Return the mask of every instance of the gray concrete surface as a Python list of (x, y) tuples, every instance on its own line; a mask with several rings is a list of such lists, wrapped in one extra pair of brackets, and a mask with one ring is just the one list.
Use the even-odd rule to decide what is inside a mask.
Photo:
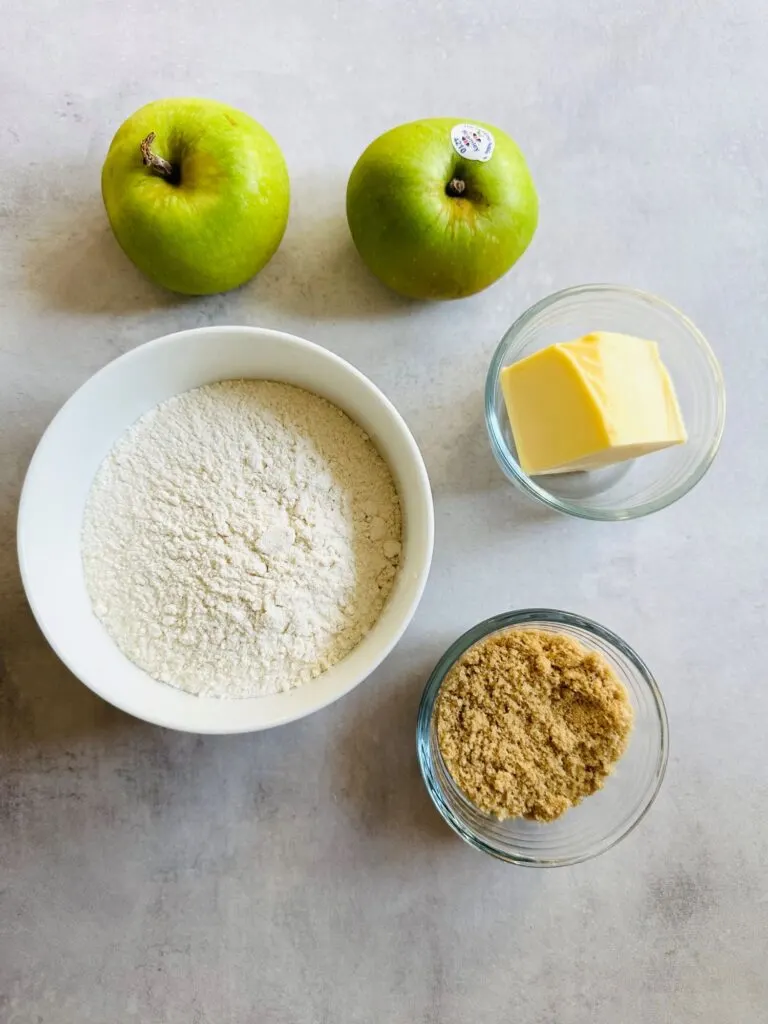
[[(4, 0), (0, 25), (0, 718), (0, 1023), (5, 1024), (322, 1024), (516, 1021), (525, 1024), (757, 1024), (768, 1020), (766, 679), (766, 352), (768, 23), (761, 3), (465, 0), (457, 3), (187, 1), (184, 5)], [(151, 728), (104, 705), (65, 670), (43, 641), (24, 602), (14, 560), (14, 516), (24, 470), (43, 428), (64, 399), (104, 362), (154, 336), (182, 327), (229, 322), (268, 325), (304, 334), (352, 360), (393, 397), (423, 448), (436, 495), (437, 542), (433, 576), (413, 626), (380, 671), (343, 702), (302, 723), (264, 735), (199, 739)], [(552, 872), (515, 870), (473, 852), (442, 826), (420, 783), (414, 753), (414, 717), (424, 677), (450, 640), (471, 623), (500, 610), (537, 603), (571, 608), (606, 622), (641, 650), (662, 682), (671, 717), (672, 753), (666, 785), (650, 817), (626, 842), (596, 862)], [(532, 301), (563, 285), (611, 279), (660, 292), (688, 312), (710, 337), (723, 362), (731, 399), (726, 437), (716, 468), (684, 502), (646, 521), (612, 527), (549, 517), (510, 490), (495, 468), (483, 433), (481, 391), (486, 365), (505, 326)], [(190, 93), (218, 97), (249, 110), (276, 135), (290, 164), (295, 198), (285, 244), (260, 278), (234, 295), (187, 301), (156, 291), (126, 262), (110, 236), (99, 198), (99, 169), (111, 135), (123, 118), (151, 97)], [(362, 147), (382, 129), (415, 117), (446, 113), (506, 126), (527, 152), (541, 193), (542, 217), (536, 241), (518, 269), (486, 293), (458, 304), (412, 306), (387, 293), (364, 271), (348, 241), (343, 209), (346, 176)]]

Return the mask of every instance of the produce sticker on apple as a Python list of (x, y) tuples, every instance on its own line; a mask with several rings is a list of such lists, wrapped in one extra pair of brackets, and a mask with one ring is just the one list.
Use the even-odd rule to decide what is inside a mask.
[(495, 143), (493, 135), (485, 129), (472, 124), (457, 124), (451, 130), (451, 138), (453, 146), (459, 155), (466, 159), (487, 162), (493, 154)]

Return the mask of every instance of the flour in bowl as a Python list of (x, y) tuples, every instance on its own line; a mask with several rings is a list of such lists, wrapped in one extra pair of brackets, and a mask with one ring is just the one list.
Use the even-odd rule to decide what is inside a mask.
[(273, 694), (309, 681), (351, 652), (378, 619), (395, 581), (401, 546), (401, 511), (391, 472), (365, 432), (338, 408), (310, 392), (278, 382), (242, 380), (207, 385), (170, 399), (146, 414), (124, 434), (99, 468), (86, 504), (82, 538), (85, 578), (94, 611), (125, 655), (155, 678), (195, 694), (233, 698)]

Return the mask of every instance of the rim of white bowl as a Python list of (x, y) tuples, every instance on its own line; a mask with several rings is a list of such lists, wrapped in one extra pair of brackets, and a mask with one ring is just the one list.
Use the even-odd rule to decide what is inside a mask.
[[(562, 289), (539, 300), (518, 317), (504, 333), (494, 352), (486, 379), (485, 392), (485, 421), (494, 457), (507, 478), (521, 490), (556, 511), (586, 520), (601, 521), (625, 521), (642, 517), (664, 509), (683, 497), (698, 484), (710, 468), (719, 449), (725, 427), (726, 407), (725, 385), (721, 367), (708, 341), (692, 320), (671, 303), (650, 292), (624, 285), (605, 283), (588, 283)], [(626, 509), (607, 509), (591, 508), (578, 502), (558, 498), (536, 483), (522, 469), (505, 444), (495, 408), (495, 392), (498, 378), (508, 353), (508, 339), (516, 335), (544, 310), (567, 298), (590, 293), (607, 293), (617, 296), (627, 296), (660, 308), (676, 317), (686, 328), (706, 359), (715, 382), (717, 397), (717, 422), (709, 445), (696, 467), (686, 479), (660, 498)]]
[[(329, 706), (353, 690), (378, 668), (399, 642), (412, 619), (422, 598), (431, 567), (434, 545), (434, 507), (430, 482), (422, 454), (407, 424), (395, 406), (374, 382), (344, 358), (316, 343), (296, 335), (270, 328), (245, 325), (211, 325), (173, 332), (145, 342), (111, 360), (84, 381), (60, 407), (42, 434), (27, 468), (20, 495), (17, 517), (17, 555), (23, 588), (32, 613), (46, 641), (59, 659), (79, 681), (102, 699), (129, 715), (154, 725), (199, 735), (236, 734), (262, 731), (297, 721)], [(412, 595), (397, 627), (371, 660), (364, 672), (358, 674), (336, 692), (306, 708), (284, 714), (267, 723), (242, 725), (234, 721), (226, 727), (190, 726), (124, 699), (106, 691), (97, 678), (74, 667), (49, 628), (39, 607), (29, 575), (24, 539), (26, 510), (50, 441), (66, 411), (83, 397), (83, 392), (97, 384), (100, 378), (137, 359), (148, 349), (172, 345), (192, 335), (218, 334), (222, 332), (266, 337), (304, 349), (314, 351), (357, 379), (387, 411), (398, 430), (417, 474), (420, 496), (423, 500), (427, 540), (412, 585)], [(230, 700), (233, 710), (242, 704), (241, 700)], [(187, 694), (192, 701), (199, 699), (196, 695)], [(154, 680), (158, 686), (167, 685)]]

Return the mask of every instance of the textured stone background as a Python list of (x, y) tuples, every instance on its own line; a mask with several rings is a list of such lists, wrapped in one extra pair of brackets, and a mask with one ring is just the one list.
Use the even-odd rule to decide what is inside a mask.
[[(206, 2), (5, 0), (0, 35), (0, 558), (0, 1023), (5, 1024), (321, 1024), (414, 1024), (509, 1020), (527, 1024), (651, 1024), (767, 1021), (768, 855), (766, 731), (766, 371), (768, 211), (765, 205), (768, 22), (761, 2), (494, 0), (392, 2)], [(48, 650), (24, 602), (14, 559), (14, 517), (23, 473), (44, 426), (71, 391), (111, 358), (165, 331), (211, 323), (265, 324), (304, 334), (352, 360), (392, 396), (422, 446), (435, 489), (438, 545), (427, 594), (404, 641), (375, 676), (336, 707), (272, 734), (200, 739), (152, 728), (110, 709), (75, 680)], [(639, 648), (661, 680), (671, 716), (672, 756), (663, 794), (643, 826), (609, 855), (581, 867), (542, 873), (510, 868), (470, 851), (442, 825), (421, 786), (414, 755), (414, 714), (426, 674), (448, 643), (468, 625), (499, 610), (537, 604), (566, 607), (605, 621)], [(649, 520), (615, 527), (551, 518), (511, 491), (493, 464), (483, 431), (481, 392), (488, 359), (505, 326), (532, 301), (563, 285), (611, 279), (658, 291), (687, 311), (712, 340), (725, 369), (731, 407), (723, 450), (710, 476), (684, 502)], [(249, 110), (277, 136), (290, 166), (295, 196), (285, 244), (260, 278), (234, 295), (186, 301), (155, 291), (125, 260), (108, 233), (97, 178), (111, 133), (135, 107), (159, 95), (212, 95)], [(361, 267), (348, 239), (343, 212), (345, 178), (362, 147), (383, 129), (414, 117), (445, 113), (494, 121), (515, 135), (530, 159), (543, 202), (540, 230), (522, 265), (487, 293), (456, 305), (412, 306), (385, 292)]]

